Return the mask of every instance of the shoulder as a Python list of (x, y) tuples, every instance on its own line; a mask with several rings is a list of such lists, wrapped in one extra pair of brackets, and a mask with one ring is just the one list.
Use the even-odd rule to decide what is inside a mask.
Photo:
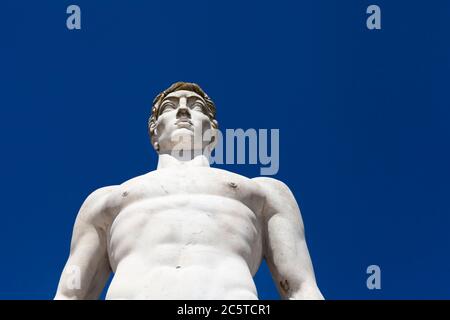
[(285, 197), (293, 197), (292, 193), (288, 186), (283, 182), (274, 178), (268, 177), (257, 177), (252, 179), (252, 181), (256, 182), (266, 195), (272, 196), (275, 195)]
[(95, 223), (104, 210), (110, 207), (112, 198), (111, 195), (115, 193), (119, 188), (119, 186), (114, 185), (112, 186), (108, 186), (97, 189), (89, 194), (87, 198), (84, 201), (78, 213), (77, 218), (77, 223)]
[(141, 175), (136, 176), (131, 178), (116, 186), (120, 190), (145, 183), (154, 181), (161, 178), (161, 176), (163, 176), (160, 171), (156, 170), (154, 170)]
[(84, 202), (83, 205), (84, 208), (90, 208), (90, 207), (98, 205), (106, 200), (110, 194), (117, 190), (120, 187), (116, 185), (112, 185), (114, 186), (108, 186), (97, 189), (89, 194), (89, 195)]
[(265, 198), (265, 204), (264, 208), (265, 214), (270, 216), (276, 213), (281, 213), (284, 215), (291, 215), (296, 216), (300, 215), (300, 210), (297, 203), (295, 197), (288, 186), (283, 182), (279, 180), (273, 178), (267, 177), (258, 177), (251, 180), (256, 182), (261, 190), (264, 194)]
[(253, 195), (261, 194), (261, 189), (258, 183), (255, 183), (254, 179), (249, 178), (243, 175), (233, 172), (217, 168), (208, 168), (207, 170), (213, 174), (214, 178), (217, 182), (229, 184), (233, 185), (234, 184), (239, 187), (241, 192), (247, 191)]
[(95, 190), (91, 193), (89, 195), (84, 202), (82, 208), (87, 209), (91, 209), (100, 206), (104, 206), (109, 207), (114, 205), (120, 197), (116, 197), (119, 195), (125, 190), (131, 186), (135, 185), (139, 185), (145, 182), (154, 178), (156, 171), (152, 171), (145, 174), (140, 175), (129, 179), (121, 183), (121, 184), (102, 187)]

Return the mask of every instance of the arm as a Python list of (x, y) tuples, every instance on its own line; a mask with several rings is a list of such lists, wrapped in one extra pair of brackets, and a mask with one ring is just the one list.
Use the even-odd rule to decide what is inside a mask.
[(266, 201), (263, 209), (264, 229), (264, 256), (277, 286), (280, 295), (285, 299), (324, 299), (316, 283), (313, 267), (305, 239), (304, 227), (299, 208), (295, 199), (288, 187), (283, 183), (273, 178), (254, 178), (266, 193)]
[(106, 187), (94, 191), (84, 202), (77, 216), (74, 227), (72, 238), (69, 258), (62, 273), (56, 294), (55, 299), (97, 299), (102, 291), (111, 271), (107, 251), (105, 227), (103, 221), (103, 213), (107, 206), (107, 199), (112, 187)]

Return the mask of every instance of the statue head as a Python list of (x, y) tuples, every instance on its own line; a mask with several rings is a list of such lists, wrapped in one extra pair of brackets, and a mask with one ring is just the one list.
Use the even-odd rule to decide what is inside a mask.
[(196, 83), (180, 82), (176, 82), (167, 89), (157, 95), (153, 102), (152, 113), (148, 122), (148, 129), (152, 144), (155, 149), (158, 153), (170, 153), (177, 150), (192, 150), (204, 152), (208, 148), (210, 152), (214, 147), (216, 140), (216, 131), (218, 128), (218, 123), (215, 118), (216, 110), (214, 103), (202, 89)]

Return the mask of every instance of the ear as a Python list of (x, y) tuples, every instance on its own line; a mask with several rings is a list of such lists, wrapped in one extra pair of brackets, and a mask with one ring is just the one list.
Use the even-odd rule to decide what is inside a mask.
[(159, 148), (159, 143), (158, 142), (154, 142), (153, 145), (154, 148), (157, 153), (159, 153), (160, 147)]
[(210, 134), (211, 136), (209, 144), (208, 143), (207, 147), (211, 153), (216, 146), (218, 141), (219, 135), (218, 129), (212, 128), (210, 130)]
[(157, 153), (158, 151), (159, 153), (160, 146), (159, 148), (158, 137), (158, 133), (156, 127), (156, 125), (153, 131), (153, 134), (151, 134), (151, 141), (152, 145)]

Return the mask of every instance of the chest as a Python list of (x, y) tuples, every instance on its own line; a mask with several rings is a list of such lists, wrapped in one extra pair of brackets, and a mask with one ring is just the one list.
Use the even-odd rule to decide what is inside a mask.
[(167, 257), (168, 250), (174, 249), (174, 257), (178, 257), (181, 248), (207, 248), (225, 252), (232, 252), (252, 261), (256, 261), (260, 251), (260, 246), (262, 210), (264, 199), (257, 185), (250, 179), (237, 175), (211, 170), (179, 171), (172, 170), (159, 172), (122, 185), (114, 198), (120, 200), (119, 211), (110, 217), (109, 244), (112, 261), (119, 261), (130, 252), (136, 252), (136, 248), (145, 248), (146, 252), (153, 249), (153, 256), (160, 256), (154, 253), (161, 248), (165, 252), (160, 255)]
[(178, 195), (190, 196), (195, 197), (199, 195), (218, 196), (238, 201), (253, 211), (257, 212), (261, 211), (264, 200), (260, 191), (252, 180), (241, 176), (218, 170), (206, 169), (199, 169), (195, 170), (164, 170), (150, 175), (132, 183), (123, 185), (120, 191), (121, 207), (124, 208), (137, 201), (155, 198), (161, 199), (166, 197), (168, 199)]

